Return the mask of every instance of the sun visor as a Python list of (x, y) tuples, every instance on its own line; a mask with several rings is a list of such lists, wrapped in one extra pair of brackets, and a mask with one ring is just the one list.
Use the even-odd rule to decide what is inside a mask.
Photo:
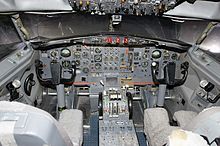
[(21, 11), (51, 11), (68, 10), (72, 10), (72, 8), (69, 4), (68, 0), (1, 0), (0, 3), (0, 12), (4, 12)]

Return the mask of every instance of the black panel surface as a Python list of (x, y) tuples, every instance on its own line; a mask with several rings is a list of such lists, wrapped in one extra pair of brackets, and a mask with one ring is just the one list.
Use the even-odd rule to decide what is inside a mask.
[(9, 16), (7, 15), (0, 15), (0, 60), (1, 60), (6, 56), (13, 52), (16, 48), (14, 47), (16, 43), (21, 42), (21, 41), (12, 22)]

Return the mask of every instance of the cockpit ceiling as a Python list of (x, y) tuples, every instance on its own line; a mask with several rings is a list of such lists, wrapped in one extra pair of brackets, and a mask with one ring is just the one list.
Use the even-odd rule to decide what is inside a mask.
[(0, 0), (0, 12), (43, 12), (59, 11), (60, 12), (85, 12), (97, 15), (114, 14), (137, 15), (141, 16), (146, 15), (154, 15), (161, 16), (163, 13), (163, 16), (175, 17), (186, 18), (207, 19), (212, 20), (220, 20), (220, 2), (217, 0), (109, 0), (50, 0)]
[(30, 39), (51, 39), (69, 37), (83, 36), (97, 34), (105, 32), (112, 32), (126, 35), (130, 35), (143, 37), (157, 39), (168, 40), (181, 41), (192, 44), (196, 41), (206, 27), (209, 22), (203, 21), (191, 21), (179, 22), (173, 21), (169, 18), (165, 18), (152, 16), (145, 16), (139, 17), (130, 15), (126, 15), (122, 17), (122, 21), (119, 25), (115, 26), (113, 30), (111, 30), (110, 21), (110, 16), (108, 15), (101, 16), (85, 14), (67, 14), (47, 15), (25, 14), (21, 14), (20, 17), (22, 21), (24, 26), (30, 34)]

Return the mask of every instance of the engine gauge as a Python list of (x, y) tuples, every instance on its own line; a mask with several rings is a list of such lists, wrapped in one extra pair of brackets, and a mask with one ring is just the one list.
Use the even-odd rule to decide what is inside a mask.
[(64, 57), (70, 57), (71, 55), (71, 51), (67, 48), (65, 48), (61, 50), (61, 56)]
[(148, 62), (142, 62), (141, 66), (145, 68), (146, 67), (148, 66)]
[(75, 63), (76, 66), (80, 66), (81, 62), (80, 64), (80, 60), (76, 60)]
[(156, 50), (152, 52), (152, 58), (157, 59), (161, 57), (161, 52), (162, 51)]
[(74, 56), (76, 59), (80, 59), (81, 55), (80, 52), (76, 51), (78, 52), (74, 52)]
[(54, 50), (50, 52), (50, 54), (52, 58), (58, 58), (58, 51)]
[(173, 53), (171, 57), (173, 60), (178, 60), (178, 54), (174, 53)]
[(100, 70), (102, 67), (100, 63), (96, 63), (95, 65), (95, 69)]
[(83, 52), (82, 55), (83, 58), (88, 58), (89, 54), (88, 52)]
[(88, 73), (89, 72), (89, 68), (87, 67), (86, 67), (81, 70), (85, 73)]
[(143, 59), (147, 59), (148, 57), (148, 53), (144, 53), (142, 57)]
[(102, 56), (100, 55), (94, 55), (94, 58), (95, 62), (101, 62), (102, 60)]
[(71, 64), (70, 61), (65, 60), (65, 61), (62, 62), (62, 67), (65, 69), (71, 68)]
[(101, 53), (102, 49), (101, 51), (101, 48), (95, 48), (95, 53)]

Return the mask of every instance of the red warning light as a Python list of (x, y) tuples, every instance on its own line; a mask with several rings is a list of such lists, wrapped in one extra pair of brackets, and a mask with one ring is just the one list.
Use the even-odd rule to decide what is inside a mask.
[(124, 44), (128, 44), (128, 38), (126, 37), (124, 37)]
[(118, 36), (116, 39), (116, 44), (120, 44), (120, 38)]
[(112, 44), (112, 40), (113, 42), (112, 37), (107, 37), (106, 39), (106, 43)]

